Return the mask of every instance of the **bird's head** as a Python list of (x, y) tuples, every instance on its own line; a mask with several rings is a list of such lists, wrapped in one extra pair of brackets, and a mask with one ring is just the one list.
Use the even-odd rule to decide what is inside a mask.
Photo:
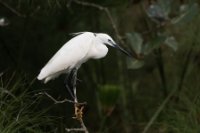
[(100, 42), (106, 45), (108, 45), (114, 47), (114, 45), (116, 45), (115, 41), (108, 35), (103, 33), (100, 33), (96, 34), (96, 36)]
[(96, 34), (96, 36), (100, 42), (104, 44), (105, 45), (107, 45), (115, 48), (119, 50), (125, 54), (131, 57), (133, 57), (131, 54), (126, 51), (116, 43), (115, 42), (110, 36), (104, 33), (100, 33)]

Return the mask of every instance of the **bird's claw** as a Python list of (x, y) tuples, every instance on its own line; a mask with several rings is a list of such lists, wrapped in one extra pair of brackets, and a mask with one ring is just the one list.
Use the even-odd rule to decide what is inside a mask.
[(75, 116), (71, 118), (75, 119), (80, 120), (81, 120), (83, 116), (83, 112), (84, 106), (81, 106), (76, 104), (75, 107)]

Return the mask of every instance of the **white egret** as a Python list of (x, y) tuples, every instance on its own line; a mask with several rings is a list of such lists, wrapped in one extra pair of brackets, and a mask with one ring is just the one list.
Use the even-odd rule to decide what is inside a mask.
[(37, 78), (39, 80), (44, 80), (44, 83), (47, 83), (48, 81), (53, 79), (64, 73), (70, 74), (68, 73), (73, 72), (73, 68), (74, 69), (78, 70), (82, 64), (88, 60), (89, 59), (98, 59), (102, 58), (106, 56), (108, 51), (107, 45), (114, 47), (118, 49), (124, 53), (129, 56), (131, 56), (130, 54), (123, 49), (118, 45), (115, 42), (109, 35), (102, 33), (82, 32), (78, 32), (80, 33), (74, 33), (75, 37), (70, 40), (59, 49), (58, 51), (41, 70), (40, 73)]
[[(82, 117), (82, 111), (83, 107), (79, 108), (78, 102), (76, 94), (76, 89), (77, 71), (83, 63), (90, 59), (98, 59), (102, 58), (106, 56), (108, 51), (107, 45), (114, 47), (118, 49), (127, 55), (131, 56), (129, 53), (124, 50), (118, 45), (117, 45), (109, 35), (103, 33), (81, 32), (79, 33), (74, 33), (75, 37), (70, 40), (65, 44), (58, 51), (43, 68), (38, 76), (38, 80), (44, 80), (44, 83), (47, 83), (48, 81), (53, 79), (64, 73), (68, 74), (67, 75), (66, 81), (66, 87), (73, 98), (75, 103), (75, 118), (79, 119), (79, 121)], [(73, 92), (72, 94), (72, 90), (73, 88)]]

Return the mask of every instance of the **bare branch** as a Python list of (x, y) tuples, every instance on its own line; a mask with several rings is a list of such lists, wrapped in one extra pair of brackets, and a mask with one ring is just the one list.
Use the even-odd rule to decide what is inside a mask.
[[(76, 100), (73, 101), (65, 98), (64, 100), (60, 101), (59, 101), (54, 98), (49, 94), (46, 92), (41, 92), (37, 94), (35, 94), (35, 96), (40, 95), (45, 95), (53, 101), (54, 101), (54, 104), (59, 104), (67, 102), (72, 103), (74, 104), (75, 110), (75, 117), (72, 117), (75, 119), (79, 121), (81, 126), (81, 128), (68, 128), (64, 129), (68, 132), (70, 132), (77, 131), (75, 132), (81, 131), (87, 133), (89, 133), (83, 121), (82, 117), (83, 113), (82, 113), (84, 106), (82, 106), (87, 104), (86, 102), (80, 103), (78, 101), (76, 96), (75, 94)], [(75, 89), (77, 88), (75, 87), (74, 87)], [(78, 107), (81, 106), (80, 108)]]
[(81, 128), (66, 128), (64, 129), (68, 132), (72, 132), (74, 131), (78, 132), (82, 132), (89, 133), (82, 119), (79, 119), (80, 125), (81, 123)]
[(11, 7), (11, 6), (4, 2), (5, 1), (0, 0), (0, 2), (3, 6), (7, 8), (12, 12), (18, 16), (21, 17), (26, 17), (26, 16), (22, 14), (15, 9)]
[(79, 120), (79, 121), (81, 125), (81, 126), (85, 133), (89, 133), (82, 119)]
[(86, 102), (78, 103), (71, 100), (65, 98), (64, 100), (59, 101), (54, 98), (46, 92), (41, 92), (37, 94), (35, 94), (36, 96), (39, 95), (45, 95), (51, 99), (53, 102), (54, 100), (54, 104), (59, 104), (67, 102), (80, 105), (86, 105), (87, 103)]
[[(82, 118), (83, 114), (82, 112), (84, 107), (84, 105), (88, 104), (85, 102), (79, 103), (77, 99), (77, 97), (75, 94), (76, 99), (73, 100), (75, 101), (70, 100), (65, 98), (64, 100), (60, 101), (59, 101), (54, 98), (49, 94), (46, 92), (41, 92), (37, 94), (35, 94), (35, 96), (40, 95), (45, 95), (53, 101), (54, 101), (54, 104), (59, 104), (67, 102), (72, 103), (74, 104), (75, 112), (75, 116), (73, 117), (71, 117), (79, 121), (81, 126), (81, 128), (68, 128), (64, 129), (68, 132), (70, 132), (77, 131), (75, 132), (81, 131), (87, 133), (89, 133), (84, 123)], [(76, 89), (76, 88), (74, 85), (74, 89)], [(75, 85), (77, 84), (73, 84)]]
[(64, 129), (68, 132), (74, 132), (72, 131), (79, 132), (79, 131), (83, 132), (86, 130), (82, 128), (66, 128)]

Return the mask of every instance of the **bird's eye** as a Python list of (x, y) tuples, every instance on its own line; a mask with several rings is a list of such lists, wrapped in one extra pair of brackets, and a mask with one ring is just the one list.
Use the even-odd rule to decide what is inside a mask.
[(110, 38), (109, 40), (108, 38), (108, 42), (111, 42)]

